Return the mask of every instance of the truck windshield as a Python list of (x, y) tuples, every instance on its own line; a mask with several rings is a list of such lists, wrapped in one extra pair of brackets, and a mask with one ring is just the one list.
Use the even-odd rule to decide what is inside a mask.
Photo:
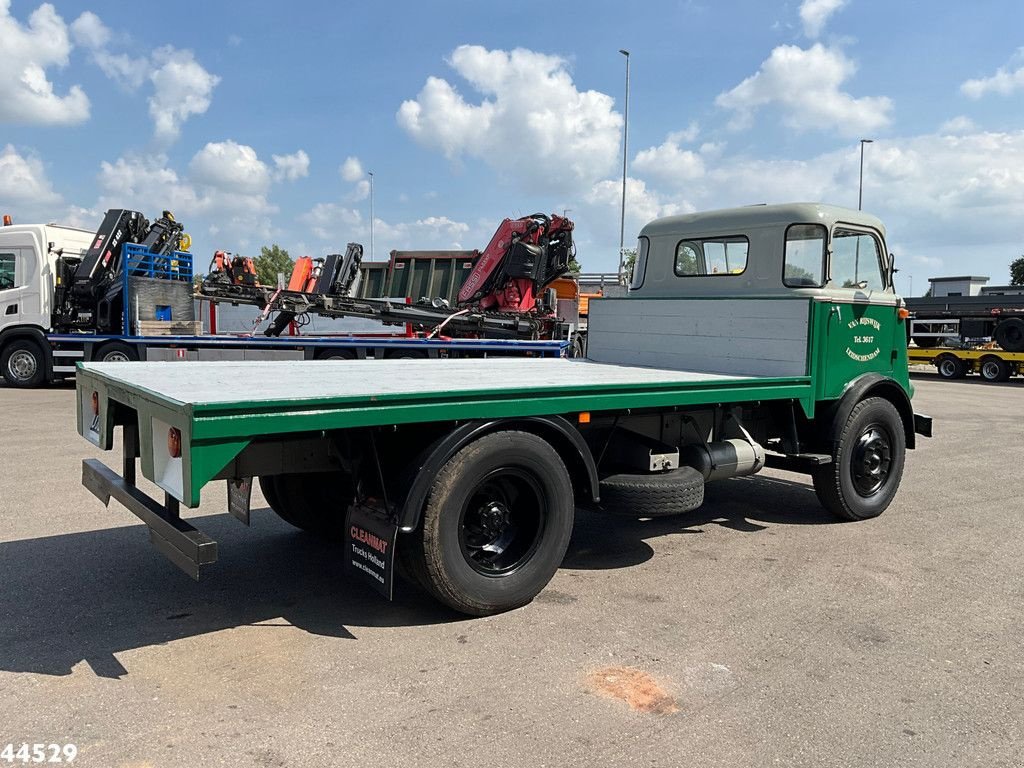
[(839, 228), (833, 231), (831, 281), (833, 286), (847, 288), (858, 288), (866, 291), (881, 290), (885, 287), (882, 276), (881, 253), (877, 239), (869, 233)]

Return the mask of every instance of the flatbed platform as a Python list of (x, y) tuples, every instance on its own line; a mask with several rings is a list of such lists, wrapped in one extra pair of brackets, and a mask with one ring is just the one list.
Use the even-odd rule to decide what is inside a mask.
[(550, 411), (547, 406), (530, 406), (549, 398), (631, 394), (629, 407), (643, 407), (646, 396), (665, 391), (683, 392), (769, 385), (810, 386), (810, 377), (786, 377), (776, 378), (675, 370), (604, 363), (582, 360), (504, 358), (500, 359), (345, 361), (199, 362), (184, 366), (173, 363), (85, 363), (79, 370), (115, 388), (124, 387), (169, 406), (188, 409), (196, 418), (235, 411), (308, 410), (313, 407), (379, 407), (391, 404), (446, 401), (453, 408), (452, 418), (460, 418), (459, 410), (475, 401), (523, 397), (522, 409)]
[[(81, 434), (101, 448), (112, 448), (114, 425), (110, 400), (135, 410), (143, 440), (171, 427), (180, 430), (184, 454), (184, 488), (172, 487), (188, 507), (199, 504), (199, 489), (252, 440), (270, 435), (422, 422), (525, 417), (740, 402), (807, 398), (813, 396), (810, 376), (764, 377), (675, 370), (559, 358), (493, 358), (450, 360), (317, 361), (153, 363), (82, 363), (77, 371), (81, 413), (91, 413), (93, 392), (101, 417), (78, 426)], [(149, 459), (143, 455), (143, 468), (149, 475)]]

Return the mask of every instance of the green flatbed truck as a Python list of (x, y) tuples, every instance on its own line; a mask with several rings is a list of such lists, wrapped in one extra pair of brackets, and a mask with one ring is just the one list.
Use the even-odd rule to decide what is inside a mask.
[[(295, 527), (342, 542), (340, 550), (356, 576), (390, 597), (397, 573), (458, 611), (481, 616), (527, 604), (548, 582), (564, 557), (577, 507), (645, 517), (678, 514), (701, 506), (706, 482), (757, 473), (766, 465), (811, 475), (820, 503), (843, 519), (860, 520), (882, 514), (898, 490), (907, 449), (931, 430), (931, 419), (912, 411), (906, 347), (906, 312), (892, 287), (893, 263), (881, 221), (856, 211), (814, 203), (740, 208), (659, 219), (643, 228), (629, 297), (592, 301), (587, 358), (296, 362), (80, 363), (77, 379), (79, 433), (102, 449), (112, 450), (116, 428), (123, 431), (122, 474), (93, 459), (83, 461), (83, 483), (107, 505), (113, 497), (145, 522), (158, 549), (193, 578), (216, 558), (216, 544), (181, 517), (181, 507), (198, 507), (203, 487), (213, 481), (227, 481), (229, 511), (248, 525), (252, 484), (257, 482), (272, 509)], [(136, 468), (164, 491), (163, 501), (147, 496), (136, 484)]]

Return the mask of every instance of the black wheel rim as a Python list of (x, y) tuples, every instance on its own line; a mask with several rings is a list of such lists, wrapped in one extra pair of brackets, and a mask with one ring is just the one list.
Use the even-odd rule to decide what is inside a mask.
[(892, 466), (893, 453), (891, 436), (881, 425), (873, 424), (865, 429), (857, 440), (852, 453), (852, 476), (855, 489), (861, 497), (872, 497), (884, 488), (888, 480)]
[(477, 572), (487, 576), (505, 576), (522, 567), (535, 553), (541, 540), (548, 516), (548, 506), (541, 486), (534, 474), (518, 468), (506, 467), (492, 471), (484, 476), (470, 494), (461, 514), (459, 532), (460, 547), (466, 562)]

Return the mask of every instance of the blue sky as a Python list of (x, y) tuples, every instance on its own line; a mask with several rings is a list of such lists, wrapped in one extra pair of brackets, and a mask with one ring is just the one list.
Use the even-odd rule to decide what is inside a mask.
[(619, 48), (632, 51), (626, 245), (646, 221), (661, 215), (749, 203), (813, 200), (856, 206), (858, 138), (873, 138), (865, 160), (864, 208), (886, 220), (904, 292), (922, 293), (928, 276), (979, 272), (1005, 283), (1009, 261), (1024, 252), (1024, 13), (1020, 1), (897, 3), (872, 0), (806, 0), (802, 2), (488, 3), (251, 3), (185, 2), (176, 6), (95, 2), (0, 2), (0, 208), (20, 221), (53, 220), (95, 227), (108, 207), (135, 207), (152, 216), (167, 206), (186, 224), (201, 262), (216, 248), (251, 254), (276, 241), (296, 255), (341, 251), (349, 240), (369, 244), (368, 171), (375, 179), (375, 256), (382, 260), (392, 248), (482, 248), (502, 217), (568, 209), (577, 223), (578, 258), (587, 271), (613, 271), (617, 264), (624, 64)]

